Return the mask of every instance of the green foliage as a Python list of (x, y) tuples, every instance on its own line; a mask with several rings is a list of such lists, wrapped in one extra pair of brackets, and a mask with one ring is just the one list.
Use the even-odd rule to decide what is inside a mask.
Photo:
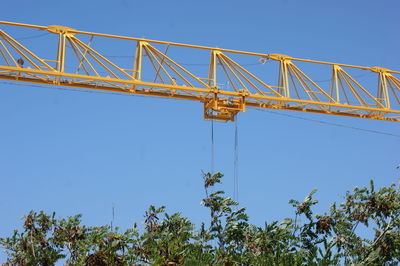
[(54, 237), (55, 230), (54, 232), (56, 222), (58, 221), (54, 218), (55, 214), (49, 216), (42, 212), (38, 213), (31, 211), (27, 216), (22, 217), (25, 219), (22, 233), (15, 230), (12, 236), (8, 238), (0, 238), (0, 244), (5, 247), (7, 253), (11, 259), (10, 262), (14, 264), (23, 265), (52, 265), (60, 259), (65, 257), (62, 252), (62, 249), (58, 246)]
[[(287, 218), (281, 222), (274, 221), (261, 227), (250, 224), (245, 208), (239, 208), (238, 203), (219, 190), (214, 190), (216, 185), (220, 183), (223, 175), (206, 173), (203, 177), (206, 197), (201, 202), (210, 212), (210, 221), (201, 224), (199, 229), (180, 213), (168, 214), (163, 207), (150, 206), (145, 215), (144, 226), (140, 231), (136, 224), (124, 232), (119, 232), (119, 228), (114, 229), (107, 225), (98, 227), (87, 227), (81, 224), (81, 216), (77, 215), (66, 219), (55, 219), (55, 214), (50, 215), (31, 211), (24, 219), (22, 232), (15, 230), (11, 237), (0, 238), (0, 244), (6, 251), (9, 265), (53, 265), (61, 260), (65, 261), (67, 265), (134, 265), (141, 264), (164, 265), (335, 265), (345, 264), (366, 265), (398, 265), (400, 256), (400, 194), (394, 185), (376, 190), (372, 181), (369, 188), (355, 188), (353, 192), (347, 192), (345, 201), (339, 205), (332, 204), (328, 213), (314, 214), (312, 208), (319, 202), (313, 198), (317, 190), (312, 190), (303, 201), (292, 200), (288, 202), (295, 208), (295, 218)], [(358, 234), (360, 230), (364, 231), (362, 236)]]

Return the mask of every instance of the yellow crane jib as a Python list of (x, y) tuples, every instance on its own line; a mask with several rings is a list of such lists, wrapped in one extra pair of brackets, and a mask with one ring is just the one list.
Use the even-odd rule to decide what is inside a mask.
[[(204, 104), (204, 118), (225, 121), (233, 121), (237, 113), (245, 111), (247, 107), (280, 109), (392, 121), (400, 121), (400, 72), (380, 67), (366, 67), (296, 58), (280, 54), (257, 53), (202, 46), (88, 32), (57, 25), (42, 26), (0, 21), (0, 79), (16, 81), (108, 91), (131, 94), (154, 96), (198, 101)], [(39, 30), (50, 33), (40, 39), (40, 45), (33, 46), (29, 38), (21, 40), (12, 36), (16, 30), (35, 31)], [(125, 51), (127, 55), (117, 56), (119, 51)], [(196, 59), (196, 64), (187, 62)]]

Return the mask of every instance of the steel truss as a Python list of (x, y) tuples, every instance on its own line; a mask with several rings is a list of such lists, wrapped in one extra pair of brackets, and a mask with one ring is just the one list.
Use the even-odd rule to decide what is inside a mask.
[[(116, 92), (132, 94), (155, 96), (198, 101), (204, 104), (204, 119), (213, 119), (225, 121), (234, 120), (237, 113), (245, 111), (247, 107), (280, 109), (392, 121), (400, 121), (400, 87), (399, 72), (379, 67), (365, 67), (295, 58), (279, 54), (265, 54), (143, 39), (81, 31), (61, 26), (40, 26), (0, 21), (1, 26), (13, 28), (20, 27), (46, 31), (55, 35), (57, 39), (49, 49), (57, 47), (54, 59), (45, 59), (23, 45), (4, 31), (0, 29), (0, 79)], [(101, 51), (103, 47), (95, 48), (92, 44), (94, 37), (102, 39), (112, 39), (123, 40), (132, 46), (132, 60), (130, 69), (123, 67)], [(209, 57), (206, 70), (201, 73), (189, 69), (168, 55), (168, 50), (191, 49), (193, 53), (200, 51), (207, 51)], [(261, 65), (271, 61), (276, 63), (276, 69), (270, 73), (266, 71), (256, 75), (236, 59), (239, 56), (245, 56)], [(301, 64), (308, 64), (315, 68), (329, 68), (329, 77), (325, 84), (312, 78), (300, 68)], [(376, 82), (364, 85), (350, 72), (355, 70), (372, 73), (376, 76)], [(73, 65), (75, 71), (66, 70), (66, 65)], [(275, 86), (266, 80), (274, 77)], [(85, 36), (89, 41), (83, 41)]]

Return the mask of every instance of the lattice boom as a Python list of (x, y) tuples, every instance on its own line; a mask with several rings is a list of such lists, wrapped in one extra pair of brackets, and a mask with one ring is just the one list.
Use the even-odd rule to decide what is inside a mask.
[[(55, 25), (47, 27), (0, 21), (4, 28), (13, 29), (17, 28), (46, 31), (54, 38), (42, 42), (40, 46), (42, 52), (33, 52), (34, 48), (29, 48), (11, 36), (4, 30), (0, 30), (0, 79), (90, 89), (200, 101), (204, 104), (204, 118), (226, 121), (233, 120), (238, 112), (243, 112), (249, 107), (279, 109), (394, 121), (400, 121), (400, 87), (399, 72), (379, 67), (365, 67), (295, 58), (279, 54), (266, 54), (167, 42), (128, 37), (86, 32)], [(122, 56), (131, 61), (127, 63), (115, 56), (107, 55), (106, 50), (115, 46), (107, 44), (111, 41), (122, 41), (132, 55)], [(205, 59), (204, 64), (191, 65), (178, 62), (187, 58), (189, 48), (191, 56), (198, 53), (197, 58)], [(366, 81), (354, 74), (371, 74)], [(243, 59), (254, 63), (243, 65)], [(54, 59), (43, 59), (53, 55)], [(321, 76), (326, 76), (325, 80), (320, 80)]]

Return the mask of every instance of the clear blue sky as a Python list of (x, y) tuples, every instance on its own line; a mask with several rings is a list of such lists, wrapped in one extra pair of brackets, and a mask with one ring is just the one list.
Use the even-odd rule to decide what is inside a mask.
[[(145, 97), (134, 97), (66, 91), (49, 88), (37, 88), (20, 84), (16, 85), (0, 84), (0, 176), (1, 180), (0, 223), (0, 236), (11, 235), (12, 230), (21, 226), (20, 217), (32, 210), (54, 211), (61, 217), (82, 213), (84, 222), (90, 225), (102, 225), (111, 222), (111, 208), (115, 206), (115, 224), (125, 229), (135, 221), (141, 222), (148, 205), (166, 205), (169, 212), (181, 212), (197, 223), (208, 219), (208, 211), (199, 204), (203, 196), (201, 172), (210, 170), (210, 123), (202, 118), (203, 107), (200, 103)], [(399, 1), (343, 1), (261, 1), (209, 1), (133, 1), (129, 0), (107, 1), (36, 1), (20, 0), (16, 1), (2, 1), (1, 20), (41, 25), (63, 25), (82, 30), (258, 52), (287, 54), (296, 57), (369, 66), (380, 66), (400, 71), (400, 40), (397, 34)], [(396, 167), (399, 163), (400, 138), (337, 127), (249, 109), (246, 113), (239, 114), (239, 198), (241, 205), (247, 207), (252, 222), (261, 225), (266, 221), (292, 216), (294, 212), (287, 203), (291, 198), (302, 199), (313, 188), (318, 188), (319, 211), (328, 210), (329, 203), (335, 201), (341, 202), (347, 190), (368, 184), (373, 178), (378, 186), (396, 183), (400, 174)], [(226, 174), (222, 188), (231, 196), (233, 191), (233, 175), (234, 124), (215, 123), (215, 169)], [(400, 135), (400, 123), (277, 111), (281, 113)], [(21, 40), (23, 44), (41, 45), (40, 38)], [(197, 63), (197, 59), (187, 54), (184, 63)], [(8, 32), (15, 37), (25, 37), (14, 32)], [(116, 49), (115, 55), (128, 53)], [(0, 262), (6, 258), (1, 253)]]

